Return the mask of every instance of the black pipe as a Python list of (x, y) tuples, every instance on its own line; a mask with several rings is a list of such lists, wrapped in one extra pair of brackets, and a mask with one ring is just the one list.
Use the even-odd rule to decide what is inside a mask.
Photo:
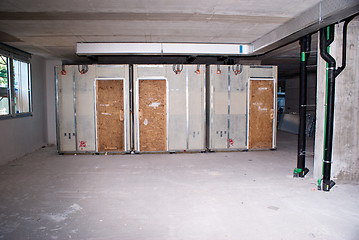
[(328, 66), (327, 70), (328, 72), (328, 78), (327, 101), (326, 129), (326, 134), (324, 142), (324, 149), (323, 172), (323, 190), (328, 191), (335, 185), (334, 181), (330, 180), (331, 168), (332, 142), (333, 134), (334, 107), (335, 85), (335, 73), (334, 75), (336, 64), (335, 59), (327, 52), (327, 48), (330, 44), (332, 42), (331, 39), (334, 38), (334, 32), (330, 29), (334, 29), (334, 24), (329, 27), (329, 37), (327, 38), (328, 31), (326, 27), (320, 30), (320, 54), (323, 59), (327, 62)]
[(324, 153), (323, 168), (323, 190), (328, 191), (335, 185), (334, 181), (330, 180), (331, 171), (333, 135), (334, 115), (335, 91), (335, 80), (338, 75), (342, 72), (346, 65), (346, 46), (347, 24), (354, 18), (352, 17), (345, 20), (343, 31), (342, 66), (336, 69), (336, 62), (334, 58), (327, 52), (327, 47), (333, 42), (334, 38), (334, 25), (329, 25), (329, 36), (327, 36), (328, 32), (326, 27), (320, 30), (320, 54), (323, 59), (327, 62), (328, 66), (328, 78), (327, 101), (326, 130)]
[(310, 54), (311, 46), (311, 35), (309, 34), (300, 39), (301, 52), (300, 71), (300, 76), (299, 99), (299, 111), (300, 119), (298, 139), (297, 167), (294, 171), (293, 177), (303, 177), (310, 171), (305, 166), (306, 142), (306, 117), (307, 95), (307, 62)]
[(342, 66), (338, 68), (335, 72), (335, 77), (339, 75), (344, 69), (346, 66), (346, 54), (347, 36), (347, 27), (349, 23), (355, 16), (353, 16), (345, 20), (343, 28), (343, 40), (342, 57)]

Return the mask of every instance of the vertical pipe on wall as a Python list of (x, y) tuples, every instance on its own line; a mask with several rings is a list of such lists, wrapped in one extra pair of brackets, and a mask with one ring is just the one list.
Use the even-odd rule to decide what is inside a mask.
[(297, 165), (297, 168), (294, 169), (293, 177), (303, 177), (310, 171), (305, 166), (306, 142), (306, 117), (307, 95), (307, 62), (310, 54), (311, 44), (311, 35), (309, 34), (300, 39), (301, 52), (300, 71), (300, 76), (299, 99), (299, 112), (300, 118), (298, 140)]
[(342, 66), (336, 69), (336, 61), (328, 52), (328, 48), (330, 44), (334, 41), (334, 24), (327, 27), (320, 29), (320, 54), (323, 59), (327, 62), (327, 76), (328, 80), (327, 97), (326, 95), (327, 101), (326, 122), (325, 131), (324, 148), (323, 171), (323, 191), (329, 191), (336, 183), (330, 179), (331, 173), (332, 153), (334, 122), (334, 115), (335, 93), (335, 81), (337, 76), (344, 70), (346, 62), (346, 44), (347, 26), (349, 22), (354, 18), (352, 17), (346, 19), (344, 24), (343, 31), (342, 62)]
[(334, 39), (334, 25), (329, 26), (329, 37), (327, 40), (327, 27), (320, 29), (320, 52), (321, 56), (328, 64), (327, 70), (328, 72), (328, 78), (327, 101), (326, 128), (325, 127), (326, 134), (324, 142), (324, 149), (323, 172), (323, 190), (328, 191), (335, 185), (334, 181), (330, 181), (331, 164), (332, 146), (334, 111), (334, 104), (335, 82), (335, 78), (334, 73), (336, 65), (335, 59), (327, 52), (327, 47), (331, 44)]

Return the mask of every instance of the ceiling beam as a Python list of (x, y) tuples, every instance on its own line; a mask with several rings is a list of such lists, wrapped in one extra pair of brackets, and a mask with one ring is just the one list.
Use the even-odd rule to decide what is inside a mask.
[(339, 22), (348, 17), (355, 15), (359, 13), (359, 0), (323, 0), (298, 16), (281, 25), (275, 29), (249, 44), (234, 44), (212, 43), (77, 43), (77, 54), (80, 55), (168, 55), (213, 55), (236, 56), (258, 56), (293, 42), (306, 35), (314, 33), (326, 26)]
[(316, 32), (320, 29), (327, 26), (359, 13), (359, 0), (324, 0), (314, 6), (301, 14), (297, 17), (291, 20), (268, 33), (253, 42), (252, 41), (253, 53), (256, 54), (263, 54), (267, 52), (290, 43), (308, 34)]

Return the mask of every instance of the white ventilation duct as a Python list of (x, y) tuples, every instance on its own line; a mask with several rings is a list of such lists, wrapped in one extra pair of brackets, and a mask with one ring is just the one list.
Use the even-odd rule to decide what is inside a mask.
[(137, 55), (141, 54), (146, 55), (245, 55), (251, 53), (251, 49), (250, 45), (236, 44), (213, 44), (191, 43), (77, 43), (77, 55), (122, 55), (133, 54)]

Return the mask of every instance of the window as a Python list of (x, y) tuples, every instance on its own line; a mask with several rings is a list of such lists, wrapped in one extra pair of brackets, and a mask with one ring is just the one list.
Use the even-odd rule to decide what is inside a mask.
[(0, 115), (6, 115), (10, 114), (10, 109), (9, 92), (8, 69), (8, 58), (0, 55)]
[(14, 88), (15, 90), (14, 95), (15, 113), (21, 113), (30, 112), (30, 98), (29, 100), (30, 95), (29, 80), (30, 80), (29, 75), (29, 64), (16, 60), (13, 61), (14, 75)]
[(0, 118), (18, 117), (31, 115), (32, 108), (31, 107), (31, 82), (30, 65), (22, 56), (18, 56), (9, 52), (3, 51), (0, 48)]

